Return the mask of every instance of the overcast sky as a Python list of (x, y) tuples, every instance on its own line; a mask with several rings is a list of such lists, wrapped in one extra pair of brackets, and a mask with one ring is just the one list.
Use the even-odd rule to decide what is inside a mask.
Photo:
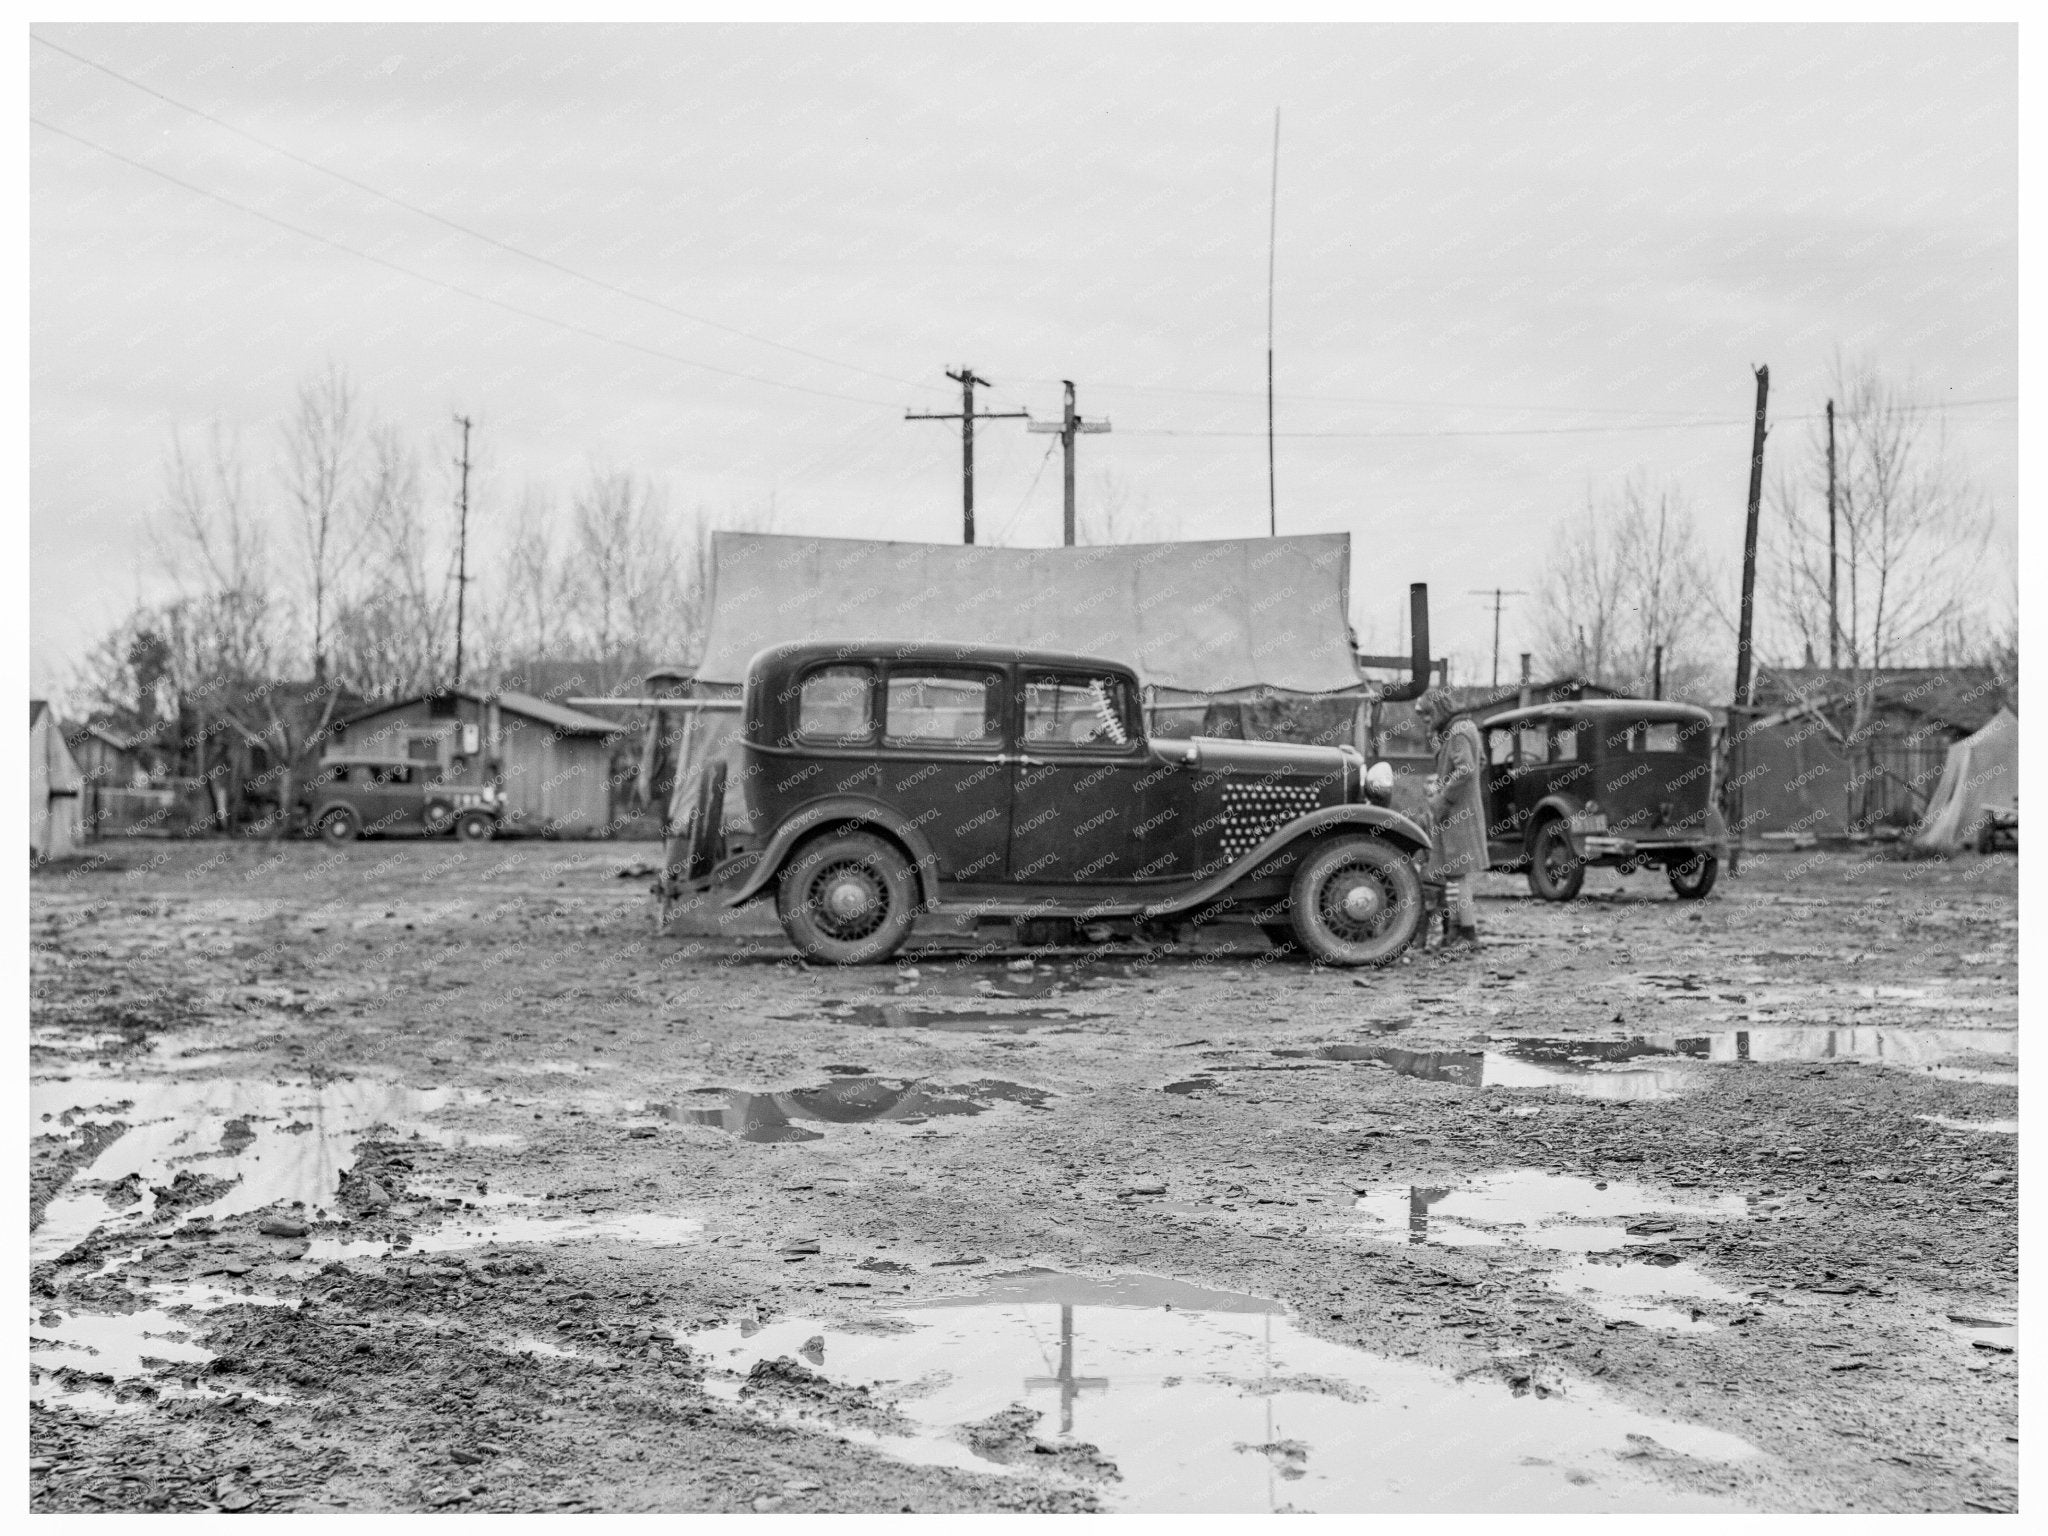
[[(32, 682), (45, 689), (137, 598), (163, 592), (144, 539), (170, 430), (222, 422), (265, 468), (294, 383), (332, 359), (354, 372), (375, 412), (423, 434), (474, 415), (490, 466), (478, 517), (483, 569), (523, 485), (569, 490), (593, 463), (642, 471), (715, 516), (774, 506), (780, 532), (958, 540), (959, 446), (951, 426), (903, 421), (904, 410), (958, 408), (942, 370), (968, 363), (998, 386), (984, 403), (1057, 417), (1062, 377), (1113, 431), (1079, 443), (1084, 504), (1111, 471), (1164, 537), (1254, 536), (1267, 530), (1263, 384), (1273, 109), (1282, 109), (1277, 312), (1279, 530), (1353, 534), (1352, 606), (1362, 640), (1391, 650), (1408, 581), (1430, 581), (1437, 638), (1469, 680), (1487, 665), (1491, 614), (1473, 587), (1535, 587), (1552, 527), (1596, 489), (1638, 470), (1683, 486), (1718, 557), (1739, 554), (1755, 362), (1771, 365), (1774, 419), (1820, 410), (1834, 355), (1867, 356), (1952, 410), (1950, 439), (2010, 527), (2016, 484), (2016, 51), (2012, 28), (727, 29), (44, 26), (37, 35), (317, 165), (612, 286), (607, 290), (400, 208), (45, 46), (30, 47), (33, 114), (32, 144)], [(1060, 541), (1058, 441), (1002, 420), (977, 434), (982, 542)], [(347, 252), (195, 194), (105, 150), (352, 249)], [(1534, 642), (1528, 600), (1507, 607), (1503, 652)], [(1772, 451), (1808, 428), (1785, 418)]]

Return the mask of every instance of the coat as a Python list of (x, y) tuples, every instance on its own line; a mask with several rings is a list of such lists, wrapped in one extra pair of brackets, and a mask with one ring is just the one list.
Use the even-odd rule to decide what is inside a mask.
[(1433, 842), (1433, 872), (1437, 878), (1449, 879), (1485, 871), (1488, 865), (1483, 787), (1484, 755), (1479, 730), (1469, 719), (1460, 718), (1450, 726), (1439, 748), (1436, 767), (1438, 787), (1430, 802)]

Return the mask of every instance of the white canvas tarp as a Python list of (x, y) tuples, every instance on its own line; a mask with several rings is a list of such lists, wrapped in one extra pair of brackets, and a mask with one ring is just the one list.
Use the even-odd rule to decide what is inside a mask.
[(719, 532), (714, 535), (711, 611), (705, 648), (695, 674), (698, 685), (740, 685), (751, 656), (774, 643), (823, 639), (932, 641), (1068, 651), (1125, 662), (1152, 688), (1212, 696), (1259, 688), (1323, 694), (1359, 686), (1347, 624), (1349, 535), (1335, 534), (1262, 539), (1018, 549)]
[(2004, 707), (1978, 732), (1952, 745), (1924, 817), (1912, 839), (1916, 847), (1950, 853), (1963, 845), (1982, 825), (1988, 810), (2016, 806), (2018, 787), (2018, 724), (2011, 710)]

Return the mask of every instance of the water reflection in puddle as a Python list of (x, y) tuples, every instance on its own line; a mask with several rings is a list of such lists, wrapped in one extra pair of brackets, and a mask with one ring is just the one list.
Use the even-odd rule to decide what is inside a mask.
[(742, 1375), (758, 1360), (810, 1353), (834, 1382), (869, 1387), (907, 1419), (911, 1433), (880, 1438), (885, 1448), (908, 1459), (958, 1461), (965, 1425), (983, 1423), (1017, 1403), (1042, 1412), (1032, 1434), (1053, 1445), (1094, 1445), (1119, 1475), (1097, 1485), (1106, 1501), (1126, 1510), (1226, 1512), (1266, 1511), (1682, 1510), (1726, 1507), (1709, 1496), (1685, 1493), (1641, 1474), (1643, 1437), (1679, 1454), (1722, 1462), (1748, 1458), (1755, 1449), (1734, 1436), (1642, 1415), (1579, 1383), (1553, 1396), (1516, 1395), (1498, 1379), (1456, 1381), (1426, 1367), (1319, 1340), (1292, 1325), (1274, 1302), (1139, 1276), (1105, 1282), (1040, 1272), (998, 1281), (986, 1294), (900, 1310), (901, 1332), (814, 1318), (778, 1319), (747, 1334), (732, 1326), (690, 1338), (718, 1367)]
[(1689, 1263), (1601, 1262), (1581, 1259), (1546, 1277), (1550, 1289), (1578, 1301), (1600, 1316), (1665, 1331), (1704, 1332), (1715, 1326), (1688, 1303), (1733, 1304), (1743, 1300), (1743, 1294), (1715, 1281)]
[[(1106, 989), (1118, 981), (1149, 976), (1152, 969), (1141, 961), (1111, 958), (1082, 958), (1028, 963), (921, 961), (917, 966), (900, 969), (886, 995), (983, 996), (995, 998), (1041, 998), (1073, 992)], [(885, 994), (879, 989), (857, 1000), (875, 1001)]]
[(758, 1093), (718, 1088), (692, 1091), (724, 1101), (698, 1108), (687, 1104), (656, 1105), (649, 1112), (671, 1120), (722, 1129), (750, 1142), (773, 1143), (819, 1140), (823, 1135), (794, 1122), (919, 1124), (933, 1117), (983, 1114), (1000, 1101), (1041, 1109), (1049, 1093), (1007, 1082), (984, 1080), (948, 1088), (863, 1075), (832, 1079), (819, 1088)]
[(1458, 1247), (1512, 1244), (1561, 1252), (1598, 1252), (1620, 1247), (1636, 1239), (1653, 1238), (1672, 1224), (1670, 1218), (1741, 1219), (1748, 1215), (1748, 1203), (1740, 1196), (1668, 1192), (1638, 1184), (1548, 1173), (1538, 1169), (1508, 1169), (1444, 1185), (1391, 1184), (1367, 1190), (1354, 1205), (1369, 1234), (1388, 1240)]
[[(146, 1222), (156, 1211), (151, 1185), (169, 1184), (180, 1171), (235, 1182), (218, 1197), (189, 1210), (217, 1218), (294, 1202), (317, 1214), (329, 1204), (362, 1136), (380, 1123), (402, 1131), (423, 1130), (452, 1145), (463, 1139), (427, 1123), (431, 1116), (482, 1096), (446, 1088), (417, 1089), (383, 1081), (356, 1078), (317, 1084), (242, 1079), (119, 1081), (74, 1079), (38, 1081), (31, 1086), (32, 1116), (68, 1117), (67, 1124), (121, 1121), (129, 1127), (52, 1200), (31, 1239), (32, 1258), (51, 1258), (103, 1227)], [(122, 1209), (91, 1185), (103, 1185), (137, 1174), (140, 1200)]]
[[(1614, 1068), (1598, 1066), (1590, 1055), (1585, 1062), (1544, 1056), (1540, 1051), (1523, 1052), (1524, 1042), (1514, 1042), (1496, 1050), (1423, 1050), (1369, 1043), (1331, 1045), (1314, 1052), (1323, 1059), (1376, 1064), (1406, 1076), (1470, 1087), (1557, 1089), (1582, 1097), (1629, 1101), (1668, 1098), (1680, 1093), (1688, 1082), (1685, 1068), (1677, 1064)], [(1539, 1047), (1550, 1042), (1528, 1042)]]
[(1518, 1039), (1506, 1048), (1545, 1059), (1626, 1059), (1622, 1052), (1636, 1056), (1678, 1056), (1704, 1061), (1853, 1061), (1926, 1068), (1956, 1057), (1982, 1056), (2012, 1058), (2017, 1056), (2017, 1032), (2011, 1028), (1947, 1029), (1881, 1025), (1842, 1027), (1783, 1025), (1756, 1025), (1745, 1028), (1714, 1031), (1646, 1032), (1622, 1041), (1568, 1039)]

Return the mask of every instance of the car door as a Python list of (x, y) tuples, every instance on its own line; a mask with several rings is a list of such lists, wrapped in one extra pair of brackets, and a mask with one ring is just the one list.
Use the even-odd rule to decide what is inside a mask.
[(379, 766), (378, 777), (379, 821), (386, 832), (417, 832), (422, 826), (423, 792), (418, 766), (410, 763), (390, 763)]
[(884, 682), (882, 739), (876, 762), (880, 797), (895, 808), (930, 842), (942, 880), (958, 883), (998, 882), (1005, 878), (1011, 795), (1010, 764), (1006, 750), (1007, 674), (1004, 668), (907, 661), (891, 663)]
[(1014, 884), (1060, 884), (1117, 883), (1134, 877), (1133, 846), (1144, 794), (1143, 779), (1158, 766), (1147, 751), (1130, 682), (1120, 674), (1029, 665), (1019, 668), (1017, 759), (1012, 766), (1013, 798), (1008, 854), (1009, 877)]
[(1486, 823), (1490, 862), (1519, 856), (1520, 825), (1515, 814), (1517, 735), (1512, 726), (1494, 726), (1484, 730), (1485, 764), (1483, 775)]

